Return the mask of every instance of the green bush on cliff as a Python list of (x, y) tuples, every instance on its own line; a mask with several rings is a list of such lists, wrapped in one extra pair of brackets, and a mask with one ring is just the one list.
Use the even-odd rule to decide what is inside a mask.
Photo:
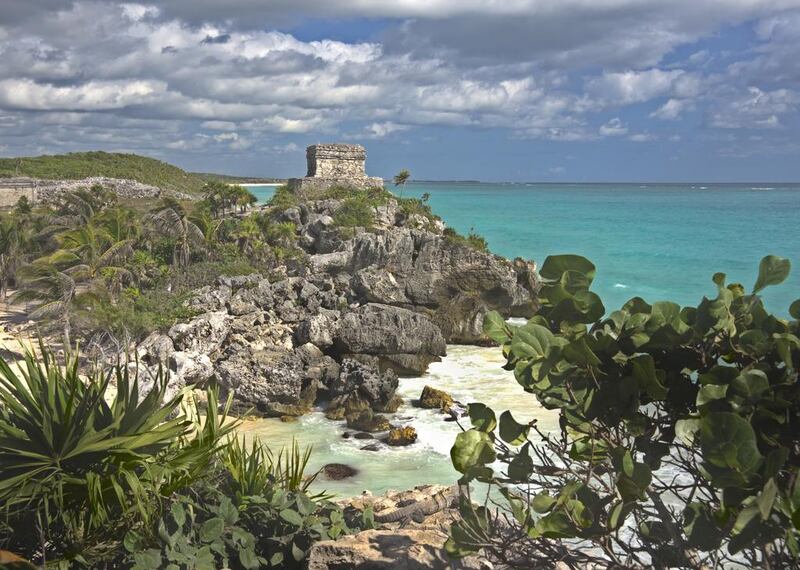
[[(485, 319), (485, 333), (500, 345), (517, 382), (545, 408), (559, 412), (560, 433), (543, 433), (534, 422), (521, 424), (507, 411), (499, 415), (481, 403), (468, 406), (473, 428), (459, 434), (452, 450), (453, 464), (466, 481), (475, 479), (495, 485), (507, 501), (499, 513), (463, 502), (463, 520), (453, 526), (447, 549), (456, 556), (482, 549), (499, 560), (535, 565), (560, 559), (583, 565), (634, 567), (796, 567), (800, 550), (800, 382), (799, 299), (789, 309), (791, 320), (767, 313), (758, 295), (763, 288), (783, 282), (789, 272), (789, 260), (771, 256), (763, 258), (754, 287), (748, 293), (741, 284), (727, 284), (723, 273), (713, 275), (718, 294), (691, 307), (634, 298), (607, 316), (600, 298), (590, 290), (596, 267), (581, 256), (549, 256), (542, 268), (541, 312), (522, 326), (509, 325), (495, 312)], [(504, 517), (507, 523), (496, 525), (496, 516)]]
[(444, 230), (443, 235), (446, 240), (452, 243), (465, 246), (483, 252), (489, 252), (488, 244), (484, 238), (472, 230), (465, 236), (461, 235), (454, 229), (449, 227)]

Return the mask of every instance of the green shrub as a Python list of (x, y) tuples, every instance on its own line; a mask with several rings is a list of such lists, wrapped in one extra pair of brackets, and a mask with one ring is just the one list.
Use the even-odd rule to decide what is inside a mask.
[(281, 210), (285, 210), (298, 205), (299, 201), (298, 196), (285, 185), (283, 185), (276, 188), (275, 192), (268, 202), (268, 206)]
[[(0, 545), (35, 561), (73, 560), (87, 564), (91, 554), (106, 547), (132, 523), (149, 521), (154, 516), (158, 498), (199, 480), (236, 423), (225, 424), (227, 413), (216, 414), (216, 394), (209, 391), (209, 412), (202, 426), (198, 423), (199, 411), (182, 409), (183, 393), (164, 403), (168, 378), (159, 371), (151, 391), (140, 400), (141, 384), (125, 364), (95, 369), (84, 380), (79, 372), (77, 357), (60, 362), (42, 345), (40, 356), (28, 351), (18, 373), (0, 356), (0, 508), (3, 512)], [(113, 381), (117, 390), (109, 390)]]
[(374, 224), (375, 219), (374, 206), (363, 196), (354, 196), (344, 200), (343, 202), (336, 210), (333, 217), (336, 225), (342, 228), (351, 228), (362, 227), (369, 230)]
[(478, 251), (487, 252), (489, 251), (488, 244), (485, 239), (471, 229), (466, 237), (460, 234), (454, 229), (449, 227), (444, 230), (443, 235), (446, 240), (452, 243), (465, 246)]
[[(726, 284), (724, 274), (713, 275), (718, 294), (691, 307), (634, 298), (606, 317), (601, 299), (589, 289), (595, 274), (594, 264), (579, 256), (549, 256), (542, 267), (541, 312), (522, 326), (508, 325), (496, 312), (486, 316), (485, 333), (500, 345), (517, 382), (546, 408), (559, 411), (560, 434), (542, 433), (535, 423), (518, 423), (507, 410), (499, 416), (482, 404), (469, 405), (473, 428), (460, 434), (452, 450), (453, 465), (468, 479), (477, 479), (498, 487), (507, 500), (503, 514), (511, 524), (500, 528), (489, 510), (462, 504), (464, 519), (453, 527), (448, 549), (456, 556), (482, 548), (492, 557), (535, 565), (558, 558), (589, 565), (636, 567), (794, 567), (798, 564), (800, 517), (800, 384), (798, 380), (800, 299), (788, 309), (793, 321), (767, 313), (758, 295), (765, 286), (781, 283), (789, 273), (789, 261), (769, 255), (761, 261), (757, 282), (749, 294), (741, 284)], [(489, 466), (497, 458), (504, 467), (498, 474)]]

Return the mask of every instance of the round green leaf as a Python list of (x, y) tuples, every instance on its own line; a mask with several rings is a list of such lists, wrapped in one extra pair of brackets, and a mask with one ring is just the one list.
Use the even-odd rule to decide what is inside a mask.
[(594, 264), (584, 257), (576, 255), (564, 254), (566, 255), (553, 255), (547, 257), (540, 271), (541, 277), (551, 280), (560, 280), (563, 274), (567, 271), (573, 271), (584, 274), (588, 278), (589, 282), (594, 278), (596, 269)]
[(303, 526), (304, 519), (297, 511), (290, 509), (285, 509), (279, 512), (281, 518), (282, 518), (287, 522), (291, 524), (299, 527)]
[(203, 524), (200, 531), (200, 537), (202, 541), (207, 543), (216, 541), (222, 534), (224, 529), (224, 519), (217, 517), (210, 519)]
[(790, 306), (789, 310), (789, 314), (795, 319), (800, 320), (800, 299), (793, 302)]
[(500, 436), (505, 442), (515, 446), (521, 445), (526, 441), (530, 427), (528, 424), (520, 424), (515, 421), (512, 415), (509, 411), (505, 411), (500, 415), (499, 430)]
[(496, 311), (491, 311), (485, 315), (483, 323), (483, 332), (491, 339), (499, 344), (505, 344), (509, 339), (508, 327), (503, 317)]
[(490, 432), (496, 427), (497, 423), (495, 414), (491, 408), (481, 403), (470, 403), (468, 406), (468, 412), (473, 427), (479, 431)]
[(758, 277), (753, 289), (753, 293), (756, 293), (768, 286), (782, 283), (786, 279), (789, 274), (791, 265), (790, 260), (772, 255), (767, 255), (760, 261)]
[(762, 461), (762, 457), (757, 446), (755, 433), (749, 422), (735, 413), (727, 412), (715, 412), (704, 416), (700, 421), (700, 442), (704, 455), (705, 460), (714, 466), (733, 470), (738, 473), (746, 475), (756, 470)]
[(456, 438), (455, 443), (450, 452), (453, 465), (455, 469), (462, 473), (466, 473), (471, 467), (478, 465), (483, 465), (493, 462), (496, 456), (491, 439), (487, 433), (473, 429), (460, 433)]

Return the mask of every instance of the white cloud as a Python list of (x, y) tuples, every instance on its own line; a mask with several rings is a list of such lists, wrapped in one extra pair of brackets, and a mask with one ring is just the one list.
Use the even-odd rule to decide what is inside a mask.
[(800, 106), (800, 94), (785, 88), (767, 91), (751, 85), (746, 92), (732, 98), (724, 104), (714, 108), (710, 115), (710, 122), (712, 126), (728, 129), (746, 128), (765, 129), (774, 129), (782, 126), (780, 116), (796, 112)]
[(605, 73), (599, 77), (590, 79), (588, 83), (588, 90), (605, 100), (608, 104), (621, 105), (643, 102), (659, 97), (670, 95), (689, 97), (698, 95), (701, 90), (701, 83), (698, 77), (683, 70), (664, 70), (655, 68), (643, 71), (630, 70), (622, 72), (615, 72)]
[(386, 121), (387, 122), (373, 123), (366, 127), (366, 136), (370, 138), (383, 138), (395, 132), (407, 130), (409, 126)]
[(620, 118), (617, 117), (610, 120), (599, 128), (599, 134), (602, 136), (619, 136), (627, 134), (628, 130), (627, 126), (624, 125)]
[(650, 114), (649, 117), (665, 120), (677, 120), (685, 110), (689, 109), (693, 106), (690, 101), (671, 98), (658, 109)]

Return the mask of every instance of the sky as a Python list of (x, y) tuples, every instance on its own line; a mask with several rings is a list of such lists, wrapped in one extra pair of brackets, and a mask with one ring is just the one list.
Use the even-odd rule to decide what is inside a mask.
[(406, 167), (416, 179), (475, 179), (489, 181), (800, 181), (800, 0), (235, 0), (167, 0), (141, 3), (55, 0), (2, 0), (0, 15), (0, 157), (89, 150), (133, 152), (155, 157), (191, 170), (257, 176), (291, 177), (305, 175), (305, 146), (319, 142), (361, 143), (368, 149), (367, 173), (387, 177)]

